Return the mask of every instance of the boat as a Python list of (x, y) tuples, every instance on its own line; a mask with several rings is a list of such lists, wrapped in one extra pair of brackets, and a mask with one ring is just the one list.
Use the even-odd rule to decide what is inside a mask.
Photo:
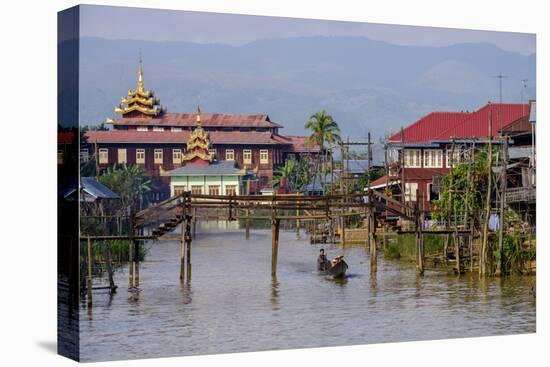
[(326, 274), (331, 276), (334, 278), (340, 278), (344, 276), (348, 268), (348, 266), (346, 262), (342, 259), (340, 259), (340, 261), (336, 264), (328, 269), (324, 270)]

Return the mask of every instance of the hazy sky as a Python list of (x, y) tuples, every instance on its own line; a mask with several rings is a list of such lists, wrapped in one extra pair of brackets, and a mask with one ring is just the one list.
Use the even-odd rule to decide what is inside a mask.
[(81, 35), (114, 39), (129, 39), (155, 41), (188, 41), (204, 43), (223, 43), (238, 45), (260, 39), (324, 35), (322, 36), (361, 36), (400, 45), (431, 46), (444, 46), (458, 43), (483, 42), (494, 44), (502, 49), (521, 53), (527, 55), (535, 52), (536, 44), (535, 35), (527, 33), (500, 32), (443, 28), (389, 25), (366, 23), (255, 16), (135, 8), (95, 6), (84, 6), (81, 15)]

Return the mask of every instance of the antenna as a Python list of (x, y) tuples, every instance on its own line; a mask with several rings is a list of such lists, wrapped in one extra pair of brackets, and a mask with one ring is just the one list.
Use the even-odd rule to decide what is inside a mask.
[(499, 72), (499, 75), (494, 76), (494, 77), (499, 79), (499, 101), (501, 105), (502, 103), (502, 79), (504, 78), (508, 78), (508, 76), (502, 75), (502, 72)]

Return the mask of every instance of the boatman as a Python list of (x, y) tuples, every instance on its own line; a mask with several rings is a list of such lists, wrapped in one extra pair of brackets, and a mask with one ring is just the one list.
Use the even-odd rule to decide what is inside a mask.
[(323, 271), (329, 268), (330, 268), (330, 262), (327, 258), (325, 254), (325, 250), (324, 249), (320, 249), (320, 254), (318, 258), (318, 270)]

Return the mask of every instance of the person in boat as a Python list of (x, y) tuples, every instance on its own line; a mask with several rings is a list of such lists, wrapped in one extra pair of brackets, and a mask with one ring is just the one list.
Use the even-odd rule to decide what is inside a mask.
[(343, 258), (343, 256), (341, 255), (336, 257), (332, 260), (332, 266), (334, 266), (341, 262)]
[(325, 251), (324, 249), (320, 249), (320, 253), (318, 259), (318, 270), (324, 271), (331, 267), (330, 264), (331, 264), (326, 255), (325, 256)]

